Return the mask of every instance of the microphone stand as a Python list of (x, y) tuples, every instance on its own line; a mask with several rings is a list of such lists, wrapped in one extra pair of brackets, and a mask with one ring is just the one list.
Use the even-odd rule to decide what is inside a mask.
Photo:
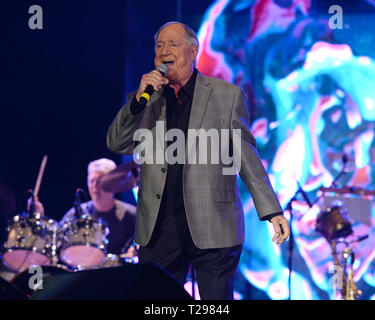
[(289, 274), (288, 281), (289, 295), (288, 300), (291, 300), (291, 283), (292, 263), (292, 255), (294, 247), (294, 238), (292, 229), (292, 225), (293, 213), (292, 204), (296, 197), (299, 192), (299, 190), (297, 190), (297, 191), (294, 195), (289, 201), (286, 207), (286, 211), (287, 209), (290, 213), (289, 228), (290, 235), (289, 233), (289, 238), (288, 245), (289, 243), (288, 250), (288, 262)]
[[(348, 159), (347, 161), (347, 156), (344, 154), (342, 161), (343, 164), (342, 168), (338, 174), (334, 179), (329, 187), (329, 188), (333, 187), (337, 187), (337, 182), (343, 175), (348, 173), (346, 170), (346, 166)], [(322, 194), (313, 201), (312, 205), (316, 204), (324, 195), (324, 191)]]
[(344, 153), (343, 160), (342, 158), (343, 165), (341, 171), (339, 173), (332, 182), (330, 187), (337, 187), (337, 182), (341, 177), (343, 175), (347, 173), (346, 170), (346, 166), (348, 159), (347, 161), (347, 157)]
[(32, 217), (30, 216), (34, 215), (35, 211), (35, 201), (34, 194), (32, 194), (29, 199), (31, 199), (29, 210), (29, 216)]
[[(27, 192), (29, 195), (26, 206), (26, 211), (30, 218), (31, 217), (34, 215), (35, 211), (35, 200), (34, 191), (32, 189), (28, 189)], [(28, 204), (28, 202), (30, 199), (30, 204)]]
[(195, 268), (193, 264), (191, 266), (191, 274), (192, 290), (192, 297), (195, 301), (196, 298), (195, 291), (195, 283), (196, 281)]
[(298, 188), (294, 195), (289, 201), (286, 207), (286, 211), (287, 209), (290, 213), (289, 228), (290, 235), (289, 233), (288, 250), (288, 262), (289, 274), (288, 281), (289, 295), (288, 300), (291, 300), (291, 288), (292, 290), (291, 283), (292, 266), (293, 264), (292, 263), (293, 259), (292, 259), (294, 247), (294, 238), (292, 226), (293, 218), (293, 211), (292, 204), (296, 199), (298, 194), (301, 193), (301, 194), (311, 209), (312, 205), (306, 194), (302, 188), (298, 181), (297, 182)]

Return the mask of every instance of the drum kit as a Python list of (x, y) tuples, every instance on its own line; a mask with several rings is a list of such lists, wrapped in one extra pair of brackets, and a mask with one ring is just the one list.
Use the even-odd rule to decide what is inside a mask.
[[(343, 202), (339, 200), (338, 195), (363, 196), (375, 196), (375, 191), (365, 189), (357, 187), (351, 187), (345, 186), (341, 188), (332, 186), (327, 188), (323, 187), (320, 188), (324, 195), (327, 192), (335, 194), (338, 200), (332, 202), (331, 205), (325, 208), (319, 213), (317, 217), (315, 230), (321, 234), (329, 242), (332, 252), (334, 265), (341, 273), (342, 278), (340, 282), (342, 284), (340, 288), (334, 288), (334, 299), (345, 300), (354, 300), (359, 298), (362, 293), (356, 286), (353, 279), (354, 275), (353, 267), (355, 259), (355, 255), (350, 245), (351, 243), (361, 241), (367, 239), (368, 235), (357, 237), (350, 241), (348, 237), (353, 235), (352, 220), (348, 214), (348, 210)], [(344, 248), (338, 253), (338, 245), (344, 245)], [(370, 209), (368, 214), (371, 215)]]
[[(342, 287), (334, 292), (333, 298), (343, 300), (354, 300), (359, 298), (362, 293), (356, 286), (353, 280), (354, 271), (353, 268), (355, 255), (351, 247), (352, 243), (363, 241), (368, 238), (368, 235), (354, 235), (353, 226), (353, 222), (360, 222), (371, 226), (371, 213), (372, 207), (371, 200), (375, 195), (375, 191), (369, 190), (354, 186), (348, 186), (338, 187), (337, 182), (343, 175), (351, 171), (346, 166), (348, 159), (345, 153), (342, 160), (342, 168), (329, 187), (319, 187), (320, 194), (312, 203), (297, 180), (298, 189), (285, 208), (290, 212), (290, 230), (288, 260), (289, 270), (289, 299), (291, 299), (291, 290), (292, 260), (294, 243), (293, 236), (292, 220), (294, 215), (292, 203), (296, 200), (297, 195), (301, 194), (307, 204), (310, 208), (319, 208), (315, 226), (315, 231), (327, 240), (331, 248), (334, 266), (342, 273)], [(299, 216), (298, 220), (303, 219), (303, 214)], [(340, 251), (336, 250), (341, 246)], [(343, 249), (341, 245), (346, 245)]]
[[(109, 230), (104, 221), (95, 217), (88, 212), (82, 212), (79, 199), (77, 195), (74, 205), (76, 209), (75, 216), (61, 225), (54, 220), (35, 212), (32, 200), (30, 210), (14, 216), (6, 225), (7, 236), (2, 249), (2, 264), (17, 274), (15, 281), (21, 279), (32, 265), (44, 266), (51, 272), (58, 272), (64, 271), (71, 272), (102, 268), (118, 267), (127, 263), (133, 263), (137, 260), (106, 252)], [(355, 255), (345, 239), (353, 233), (352, 224), (348, 215), (348, 210), (341, 201), (333, 201), (331, 205), (321, 210), (317, 217), (315, 230), (326, 239), (331, 246), (335, 265), (344, 266), (344, 287), (341, 291), (341, 297), (348, 300), (357, 298), (361, 293), (355, 286), (353, 279), (353, 264)], [(103, 176), (100, 183), (103, 190), (114, 193), (118, 193), (128, 191), (139, 185), (140, 175), (140, 166), (131, 161), (120, 165), (112, 171)], [(337, 195), (375, 196), (375, 192), (356, 187), (346, 187), (339, 188), (334, 184), (329, 187), (321, 187), (322, 195), (318, 200), (327, 193), (333, 193)], [(15, 209), (14, 198), (8, 188), (0, 181), (0, 194), (1, 214), (4, 215)], [(37, 181), (31, 199), (37, 197), (46, 162), (46, 155), (42, 162)], [(342, 252), (342, 262), (340, 263), (336, 246), (344, 242), (348, 245)], [(362, 237), (359, 241), (363, 240), (367, 237)]]
[[(18, 279), (21, 274), (25, 274), (31, 266), (35, 265), (57, 270), (71, 272), (122, 266), (126, 263), (137, 263), (137, 257), (129, 257), (125, 254), (119, 255), (107, 252), (106, 248), (108, 243), (107, 237), (110, 231), (105, 221), (96, 217), (88, 212), (81, 211), (79, 196), (74, 204), (76, 209), (74, 217), (60, 224), (56, 221), (35, 211), (35, 204), (31, 200), (28, 212), (17, 214), (8, 221), (6, 227), (6, 238), (2, 246), (2, 264), (13, 273), (17, 274), (14, 279)], [(132, 162), (120, 165), (114, 170), (103, 177), (103, 187), (105, 191), (116, 193), (128, 191), (139, 184), (139, 166)], [(1, 197), (9, 191), (0, 184), (0, 199), (3, 208), (14, 209), (14, 204), (10, 197)], [(31, 199), (35, 199), (38, 193), (47, 158), (44, 156), (36, 184)]]
[[(347, 237), (353, 234), (352, 225), (349, 218), (348, 214), (348, 210), (345, 205), (340, 199), (331, 203), (331, 205), (320, 212), (317, 218), (316, 229), (330, 244), (333, 240)], [(329, 192), (342, 195), (371, 196), (375, 196), (375, 191), (370, 190), (366, 190), (362, 188), (356, 187), (350, 187), (346, 186), (341, 188), (335, 187), (321, 187), (320, 190), (324, 193)]]

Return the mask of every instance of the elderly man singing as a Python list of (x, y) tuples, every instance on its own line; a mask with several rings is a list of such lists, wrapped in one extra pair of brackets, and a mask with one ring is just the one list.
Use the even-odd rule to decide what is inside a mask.
[[(122, 154), (133, 154), (141, 144), (135, 133), (140, 129), (149, 131), (153, 137), (152, 150), (156, 151), (160, 143), (167, 151), (176, 141), (170, 137), (162, 140), (156, 133), (157, 126), (164, 123), (167, 135), (173, 130), (184, 133), (187, 149), (183, 157), (175, 156), (182, 148), (177, 148), (171, 153), (166, 152), (164, 161), (142, 161), (140, 188), (137, 206), (136, 241), (140, 246), (139, 256), (140, 262), (153, 262), (164, 268), (183, 284), (191, 263), (195, 267), (201, 299), (233, 299), (233, 274), (238, 264), (244, 240), (244, 215), (240, 197), (236, 171), (232, 174), (224, 174), (222, 170), (231, 166), (221, 158), (219, 162), (209, 161), (204, 163), (195, 161), (171, 161), (171, 159), (188, 159), (190, 152), (203, 152), (189, 139), (191, 130), (215, 130), (219, 132), (229, 132), (228, 144), (224, 145), (233, 157), (238, 172), (250, 192), (260, 219), (271, 221), (275, 230), (274, 241), (279, 245), (289, 237), (288, 222), (283, 215), (280, 205), (256, 150), (255, 140), (249, 130), (249, 118), (244, 95), (240, 87), (219, 79), (204, 76), (194, 67), (199, 45), (196, 34), (190, 27), (178, 22), (170, 22), (160, 27), (155, 36), (155, 68), (162, 64), (169, 68), (165, 77), (156, 69), (142, 76), (137, 92), (130, 93), (126, 105), (121, 108), (109, 129), (107, 136), (107, 144), (110, 150)], [(216, 143), (209, 143), (206, 148), (218, 151)], [(144, 93), (148, 85), (153, 87), (154, 92)], [(234, 131), (240, 143), (234, 144)]]

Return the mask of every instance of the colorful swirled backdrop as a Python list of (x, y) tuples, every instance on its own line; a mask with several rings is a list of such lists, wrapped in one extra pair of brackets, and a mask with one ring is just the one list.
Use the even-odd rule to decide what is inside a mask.
[[(258, 221), (253, 204), (245, 186), (241, 184), (242, 196), (246, 217), (246, 239), (235, 284), (237, 299), (289, 299), (289, 275), (290, 273), (290, 299), (333, 299), (333, 258), (329, 242), (315, 229), (318, 214), (334, 205), (333, 201), (340, 200), (341, 210), (348, 215), (354, 233), (345, 238), (355, 255), (353, 266), (355, 285), (364, 292), (358, 299), (375, 299), (375, 214), (374, 197), (370, 195), (347, 194), (339, 196), (331, 192), (322, 194), (321, 187), (331, 187), (333, 181), (338, 188), (353, 186), (373, 191), (375, 178), (375, 142), (374, 138), (375, 102), (375, 29), (370, 22), (375, 20), (375, 5), (373, 1), (343, 1), (285, 0), (216, 0), (206, 12), (199, 29), (200, 50), (198, 68), (203, 74), (221, 78), (241, 86), (247, 95), (252, 132), (256, 138), (259, 152), (283, 207), (288, 218), (292, 215), (293, 247), (286, 243), (279, 248), (271, 243), (272, 225)], [(330, 5), (341, 5), (337, 10), (329, 11)], [(301, 188), (305, 193), (307, 200), (302, 196)], [(355, 241), (366, 236), (363, 241)]]
[[(48, 216), (59, 221), (72, 206), (76, 188), (86, 186), (87, 163), (104, 156), (120, 162), (122, 158), (106, 149), (105, 138), (108, 127), (129, 93), (137, 88), (141, 75), (152, 70), (154, 54), (153, 34), (165, 21), (180, 20), (198, 31), (201, 46), (197, 67), (203, 74), (219, 77), (240, 85), (248, 96), (251, 130), (256, 138), (259, 152), (284, 209), (295, 198), (285, 216), (291, 218), (294, 240), (277, 247), (271, 241), (273, 231), (270, 222), (259, 222), (245, 185), (240, 184), (246, 219), (246, 240), (235, 280), (236, 299), (289, 299), (289, 256), (291, 251), (291, 299), (332, 299), (334, 281), (333, 257), (328, 241), (316, 230), (317, 218), (337, 198), (335, 193), (322, 194), (321, 188), (330, 186), (334, 180), (338, 188), (355, 187), (359, 190), (375, 190), (375, 144), (374, 140), (375, 100), (375, 0), (213, 0), (185, 1), (181, 0), (103, 1), (82, 0), (78, 1), (17, 0), (2, 2), (4, 33), (0, 58), (2, 66), (0, 133), (1, 141), (0, 182), (6, 184), (13, 192), (9, 216), (0, 214), (0, 243), (5, 238), (5, 220), (25, 209), (25, 191), (33, 187), (43, 155), (47, 154), (49, 158), (39, 195)], [(351, 220), (353, 233), (346, 238), (355, 254), (353, 266), (355, 283), (363, 292), (359, 299), (375, 299), (375, 225), (374, 196), (354, 193), (340, 196)], [(32, 31), (28, 26), (29, 6), (39, 4), (44, 12), (44, 29)], [(311, 209), (301, 192), (300, 185), (312, 204)], [(125, 201), (134, 201), (132, 194), (125, 194)], [(341, 255), (344, 243), (337, 248)]]

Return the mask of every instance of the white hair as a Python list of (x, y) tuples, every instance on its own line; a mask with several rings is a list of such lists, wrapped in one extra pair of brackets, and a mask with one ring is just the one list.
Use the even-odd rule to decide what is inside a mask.
[(93, 172), (99, 171), (102, 172), (107, 173), (113, 170), (117, 167), (114, 161), (111, 160), (106, 158), (100, 158), (102, 159), (95, 160), (89, 163), (88, 168), (88, 175)]

